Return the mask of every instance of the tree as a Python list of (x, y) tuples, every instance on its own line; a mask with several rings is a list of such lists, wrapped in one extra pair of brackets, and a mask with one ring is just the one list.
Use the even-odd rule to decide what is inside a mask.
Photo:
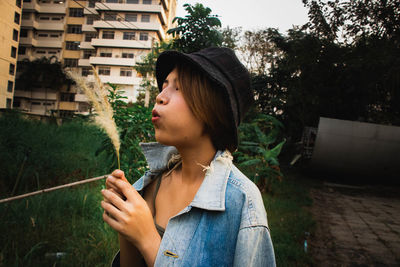
[(22, 90), (29, 91), (35, 88), (50, 88), (54, 90), (58, 90), (64, 85), (70, 83), (66, 76), (64, 72), (61, 64), (56, 57), (51, 57), (49, 58), (43, 57), (32, 61), (25, 60), (18, 62), (17, 67), (18, 74), (16, 80), (16, 90)]
[(141, 103), (146, 107), (154, 105), (155, 99), (158, 93), (158, 88), (153, 84), (154, 79), (155, 67), (158, 56), (164, 51), (168, 50), (172, 48), (172, 42), (165, 42), (163, 41), (159, 43), (155, 43), (153, 48), (151, 52), (144, 57), (141, 62), (136, 63), (134, 68), (142, 77), (142, 81), (140, 86), (141, 90), (137, 98), (137, 102)]
[(201, 49), (213, 46), (221, 46), (223, 37), (219, 31), (221, 23), (217, 15), (210, 15), (212, 10), (198, 3), (193, 6), (189, 4), (184, 4), (185, 10), (189, 13), (184, 17), (175, 17), (172, 21), (178, 23), (177, 27), (168, 30), (167, 33), (172, 34), (175, 38), (173, 42), (173, 48), (186, 53), (189, 53), (201, 50)]

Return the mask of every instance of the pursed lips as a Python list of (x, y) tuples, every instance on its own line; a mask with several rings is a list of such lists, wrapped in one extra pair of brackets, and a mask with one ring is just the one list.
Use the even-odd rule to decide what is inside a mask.
[(152, 113), (152, 123), (154, 123), (158, 121), (160, 117), (159, 113), (155, 110), (153, 110)]

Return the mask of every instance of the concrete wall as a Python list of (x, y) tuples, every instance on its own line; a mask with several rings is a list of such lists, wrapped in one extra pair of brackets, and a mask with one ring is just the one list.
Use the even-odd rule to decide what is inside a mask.
[(376, 124), (325, 118), (321, 117), (320, 119), (316, 141), (311, 162), (313, 169), (321, 175), (334, 176), (340, 179), (374, 179), (377, 181), (400, 180), (400, 127), (380, 125)]

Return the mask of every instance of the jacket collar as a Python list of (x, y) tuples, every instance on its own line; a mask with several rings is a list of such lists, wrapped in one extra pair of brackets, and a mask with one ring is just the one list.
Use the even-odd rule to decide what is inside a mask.
[[(232, 155), (227, 151), (217, 151), (212, 161), (209, 166), (204, 166), (205, 177), (200, 187), (193, 200), (189, 206), (195, 207), (208, 210), (222, 211), (225, 210), (225, 196), (227, 183), (232, 164)], [(147, 161), (150, 171), (135, 183), (134, 186), (137, 191), (140, 191), (151, 182), (152, 178), (157, 174), (163, 171), (167, 168), (167, 164), (169, 160), (174, 154), (179, 154), (176, 148), (172, 146), (166, 146), (153, 141), (152, 143), (140, 143), (140, 145)]]

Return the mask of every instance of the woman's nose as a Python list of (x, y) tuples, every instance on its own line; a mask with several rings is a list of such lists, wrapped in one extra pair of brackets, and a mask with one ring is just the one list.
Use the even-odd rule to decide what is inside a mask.
[(156, 104), (160, 104), (160, 105), (168, 103), (167, 102), (167, 97), (165, 93), (165, 91), (162, 91), (157, 95), (156, 100)]

